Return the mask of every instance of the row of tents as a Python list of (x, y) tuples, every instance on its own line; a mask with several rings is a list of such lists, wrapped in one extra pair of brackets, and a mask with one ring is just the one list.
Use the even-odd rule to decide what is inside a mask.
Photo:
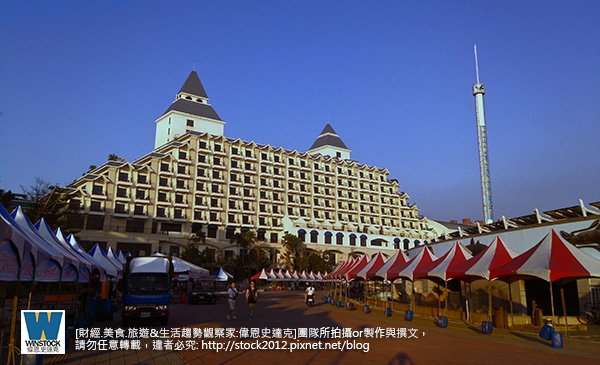
[[(121, 251), (116, 252), (110, 248), (103, 250), (97, 243), (87, 252), (82, 248), (73, 235), (65, 236), (60, 227), (53, 231), (43, 218), (33, 224), (20, 206), (9, 212), (0, 204), (0, 281), (43, 282), (74, 282), (87, 283), (95, 273), (99, 276), (100, 281), (109, 281), (118, 279), (122, 275), (123, 267), (129, 254), (125, 254)], [(208, 270), (176, 257), (172, 258), (175, 273), (186, 273), (193, 279), (209, 276)]]
[(325, 282), (324, 276), (325, 277), (329, 274), (326, 272), (322, 273), (318, 272), (316, 274), (312, 271), (307, 274), (305, 270), (301, 272), (279, 269), (277, 272), (272, 269), (268, 272), (264, 269), (263, 269), (251, 277), (251, 281), (262, 280), (278, 282)]
[[(600, 277), (600, 260), (577, 248), (565, 240), (562, 236), (551, 230), (543, 239), (526, 251), (517, 256), (497, 235), (490, 245), (474, 256), (462, 245), (457, 242), (442, 256), (436, 257), (427, 246), (419, 247), (410, 257), (400, 250), (388, 259), (380, 252), (370, 257), (365, 255), (349, 259), (340, 263), (329, 273), (321, 274), (274, 271), (267, 272), (263, 270), (252, 277), (253, 280), (263, 279), (270, 281), (316, 281), (330, 283), (335, 286), (334, 290), (341, 297), (343, 293), (342, 284), (357, 280), (390, 282), (399, 278), (413, 283), (411, 304), (414, 308), (414, 281), (421, 279), (427, 279), (447, 285), (450, 280), (461, 280), (469, 283), (478, 280), (487, 280), (491, 297), (491, 280), (501, 280), (510, 283), (521, 279), (536, 278), (543, 279), (549, 283), (553, 318), (554, 314), (552, 283), (562, 284), (566, 281), (585, 278)], [(487, 313), (491, 316), (491, 298)]]

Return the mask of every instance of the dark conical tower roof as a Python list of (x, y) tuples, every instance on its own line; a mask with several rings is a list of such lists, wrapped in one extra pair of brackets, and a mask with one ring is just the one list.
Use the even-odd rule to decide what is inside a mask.
[(317, 139), (310, 148), (310, 150), (325, 146), (331, 146), (346, 149), (348, 149), (342, 140), (329, 123), (328, 122), (320, 134)]
[(198, 75), (195, 71), (192, 71), (181, 88), (179, 92), (182, 92), (201, 97), (208, 98), (208, 97)]

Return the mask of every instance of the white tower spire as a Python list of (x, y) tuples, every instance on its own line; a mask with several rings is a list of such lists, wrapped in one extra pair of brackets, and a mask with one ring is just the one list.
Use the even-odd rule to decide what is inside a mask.
[(486, 127), (484, 103), (485, 85), (480, 82), (477, 49), (476, 45), (474, 45), (474, 49), (476, 73), (476, 84), (473, 85), (473, 94), (475, 97), (476, 116), (480, 167), (480, 171), (484, 218), (486, 223), (493, 223), (493, 209), (490, 178)]

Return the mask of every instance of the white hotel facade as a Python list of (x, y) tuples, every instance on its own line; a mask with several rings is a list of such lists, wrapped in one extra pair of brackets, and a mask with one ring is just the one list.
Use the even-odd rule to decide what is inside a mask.
[(328, 123), (310, 149), (302, 152), (224, 137), (224, 122), (213, 109), (197, 74), (193, 70), (165, 113), (156, 120), (155, 150), (132, 162), (118, 160), (110, 161), (88, 172), (68, 186), (71, 191), (70, 205), (77, 212), (69, 217), (72, 228), (79, 229), (78, 238), (87, 245), (97, 243), (141, 255), (158, 251), (177, 254), (193, 232), (202, 229), (207, 237), (207, 245), (226, 258), (239, 254), (239, 249), (229, 241), (235, 233), (250, 230), (256, 232), (259, 245), (269, 252), (274, 263), (281, 248), (280, 241), (285, 233), (297, 234), (310, 247), (328, 253), (330, 258), (340, 260), (356, 254), (371, 254), (379, 250), (390, 255), (397, 249), (408, 249), (426, 242), (434, 237), (416, 206), (408, 203), (409, 195), (400, 191), (397, 180), (389, 179), (389, 170), (362, 164), (349, 158), (351, 151)]

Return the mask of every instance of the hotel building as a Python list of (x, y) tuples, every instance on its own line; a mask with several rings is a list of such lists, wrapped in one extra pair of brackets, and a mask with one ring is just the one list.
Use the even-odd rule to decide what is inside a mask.
[(302, 152), (225, 137), (224, 122), (213, 108), (196, 72), (192, 71), (170, 106), (156, 121), (155, 149), (135, 161), (111, 160), (89, 171), (67, 186), (71, 189), (70, 207), (76, 212), (69, 217), (72, 228), (81, 230), (78, 234), (82, 243), (89, 245), (97, 243), (141, 255), (158, 252), (178, 254), (190, 236), (201, 228), (206, 233), (207, 245), (226, 258), (235, 256), (240, 250), (229, 240), (235, 233), (250, 230), (256, 233), (259, 244), (269, 252), (274, 263), (281, 248), (280, 242), (285, 232), (297, 235), (310, 247), (329, 253), (330, 259), (339, 260), (355, 254), (408, 249), (422, 244), (434, 237), (415, 205), (408, 203), (409, 195), (399, 191), (398, 180), (390, 179), (388, 169), (365, 165), (351, 159), (351, 151), (328, 123), (308, 151)]

